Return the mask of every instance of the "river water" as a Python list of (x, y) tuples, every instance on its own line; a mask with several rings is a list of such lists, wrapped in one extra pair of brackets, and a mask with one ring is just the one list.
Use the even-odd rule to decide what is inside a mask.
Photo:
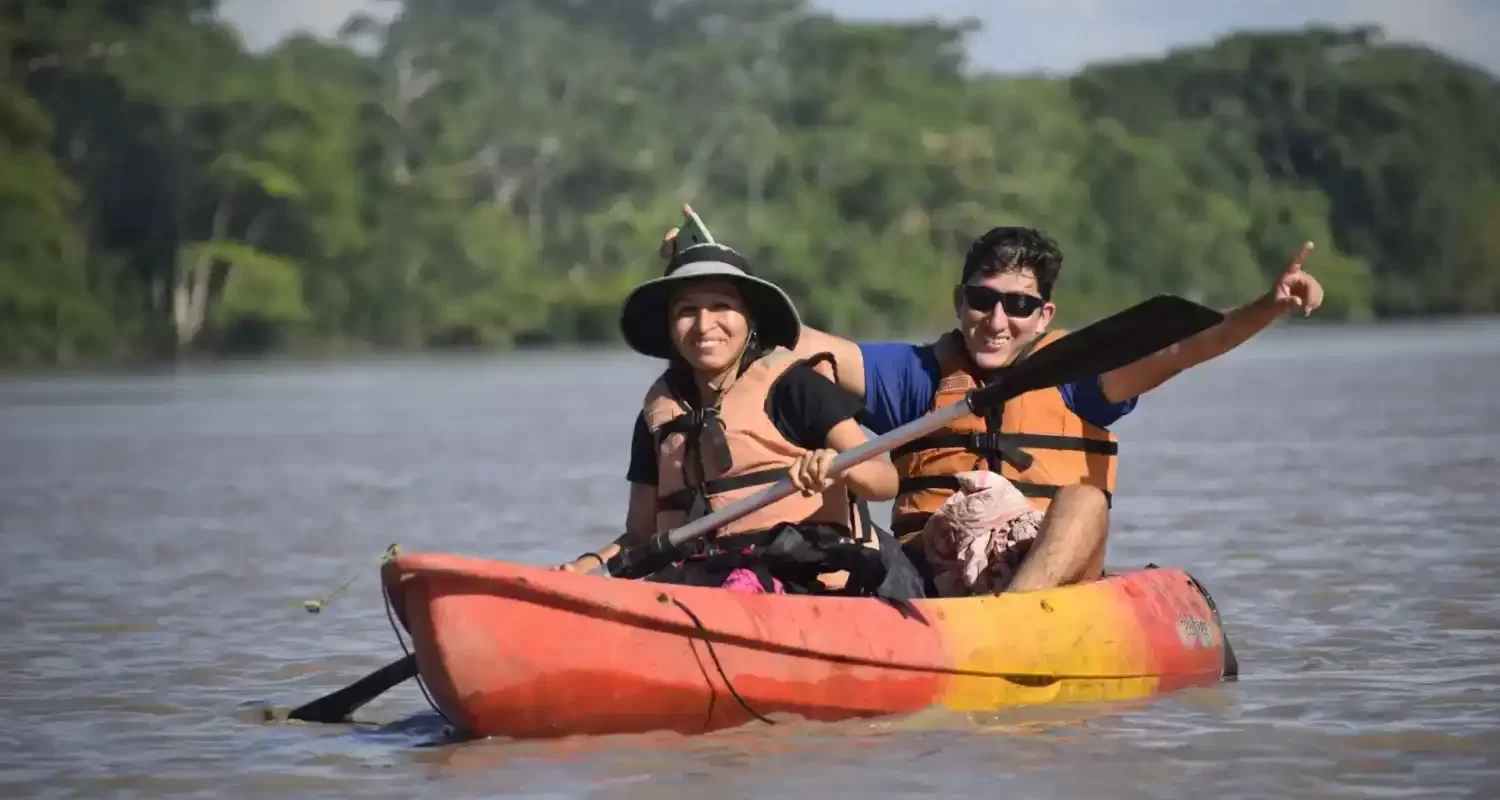
[[(381, 605), (374, 563), (387, 545), (553, 563), (612, 537), (622, 522), (628, 429), (653, 365), (624, 353), (547, 353), (482, 358), (236, 365), (162, 372), (12, 376), (0, 379), (0, 595), (10, 619), (0, 638), (0, 796), (166, 795), (625, 797), (855, 796), (1148, 797), (1494, 797), (1500, 777), (1500, 323), (1276, 329), (1152, 393), (1118, 427), (1124, 455), (1109, 562), (1114, 568), (1153, 562), (1190, 569), (1215, 595), (1243, 666), (1240, 681), (1137, 703), (966, 716), (932, 713), (858, 723), (761, 725), (705, 736), (647, 735), (537, 743), (440, 741), (442, 726), (410, 681), (360, 711), (361, 726), (265, 724), (255, 703), (292, 707), (343, 685), (401, 654)], [(355, 581), (315, 616), (301, 607), (353, 576)]]

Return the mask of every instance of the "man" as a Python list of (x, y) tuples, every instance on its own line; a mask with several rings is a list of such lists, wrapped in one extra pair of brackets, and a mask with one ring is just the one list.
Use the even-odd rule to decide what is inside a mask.
[[(1036, 537), (1021, 556), (1006, 591), (1031, 591), (1094, 579), (1102, 575), (1115, 470), (1115, 439), (1107, 427), (1134, 409), (1140, 396), (1186, 369), (1228, 352), (1294, 309), (1309, 315), (1321, 305), (1324, 290), (1301, 264), (1314, 245), (1308, 241), (1263, 296), (1228, 312), (1223, 323), (1147, 358), (1091, 379), (1021, 395), (988, 419), (966, 418), (952, 429), (895, 451), (892, 456), (903, 484), (893, 511), (892, 528), (919, 567), (925, 561), (919, 536), (926, 519), (957, 487), (956, 472), (987, 468), (1012, 480), (1045, 515)], [(864, 424), (879, 436), (960, 398), (992, 372), (1059, 338), (1046, 330), (1056, 311), (1050, 299), (1064, 259), (1056, 243), (1038, 230), (1021, 227), (996, 227), (976, 240), (967, 254), (953, 298), (957, 327), (932, 344), (856, 343), (805, 326), (797, 350), (801, 355), (826, 351), (836, 356), (838, 384), (866, 400)], [(672, 251), (671, 231), (664, 252)]]

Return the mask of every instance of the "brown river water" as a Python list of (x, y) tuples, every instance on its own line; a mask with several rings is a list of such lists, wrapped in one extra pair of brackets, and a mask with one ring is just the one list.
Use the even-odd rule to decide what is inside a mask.
[[(1123, 460), (1109, 562), (1114, 568), (1154, 562), (1188, 569), (1214, 593), (1242, 664), (1240, 681), (1135, 703), (961, 715), (934, 712), (834, 725), (787, 721), (702, 736), (648, 735), (538, 742), (444, 742), (442, 724), (410, 681), (358, 712), (359, 725), (265, 724), (256, 704), (292, 707), (344, 685), (401, 654), (382, 606), (374, 564), (386, 545), (553, 563), (612, 537), (622, 523), (628, 429), (654, 365), (625, 353), (554, 353), (475, 358), (239, 365), (160, 372), (0, 377), (0, 597), (9, 619), (0, 637), (0, 796), (661, 797), (837, 796), (1154, 797), (1496, 797), (1500, 787), (1500, 323), (1278, 329), (1150, 394), (1120, 425)], [(316, 616), (301, 607), (353, 576), (355, 582)]]

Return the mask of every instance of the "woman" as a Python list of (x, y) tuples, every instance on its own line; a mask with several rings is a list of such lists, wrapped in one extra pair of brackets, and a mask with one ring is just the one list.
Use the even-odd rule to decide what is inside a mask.
[(752, 275), (743, 256), (721, 244), (700, 244), (683, 250), (670, 260), (665, 275), (638, 286), (625, 301), (621, 324), (626, 343), (639, 353), (669, 362), (648, 392), (634, 430), (628, 479), (631, 487), (625, 534), (598, 552), (585, 553), (561, 569), (582, 570), (597, 567), (621, 549), (723, 507), (787, 476), (798, 492), (718, 529), (706, 552), (654, 575), (653, 580), (771, 591), (823, 591), (847, 584), (847, 593), (910, 597), (921, 588), (891, 537), (873, 528), (863, 501), (892, 499), (898, 491), (897, 475), (888, 458), (867, 460), (833, 480), (827, 472), (836, 455), (867, 441), (857, 419), (863, 401), (836, 386), (828, 359), (796, 360), (791, 353), (802, 331), (798, 313), (787, 295), (774, 284)]

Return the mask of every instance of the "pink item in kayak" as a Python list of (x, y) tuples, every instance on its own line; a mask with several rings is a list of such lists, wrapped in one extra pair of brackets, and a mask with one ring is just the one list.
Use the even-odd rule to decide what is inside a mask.
[(999, 593), (1005, 589), (1038, 533), (1043, 514), (1030, 506), (1025, 497), (1009, 480), (993, 472), (980, 470), (957, 474), (960, 489), (945, 500), (926, 524), (922, 535), (926, 559), (934, 574), (934, 582), (942, 598)]
[[(730, 591), (752, 594), (766, 593), (763, 585), (754, 572), (744, 568), (736, 568), (730, 572), (720, 587)], [(771, 577), (776, 594), (785, 594), (782, 583), (778, 579)]]

